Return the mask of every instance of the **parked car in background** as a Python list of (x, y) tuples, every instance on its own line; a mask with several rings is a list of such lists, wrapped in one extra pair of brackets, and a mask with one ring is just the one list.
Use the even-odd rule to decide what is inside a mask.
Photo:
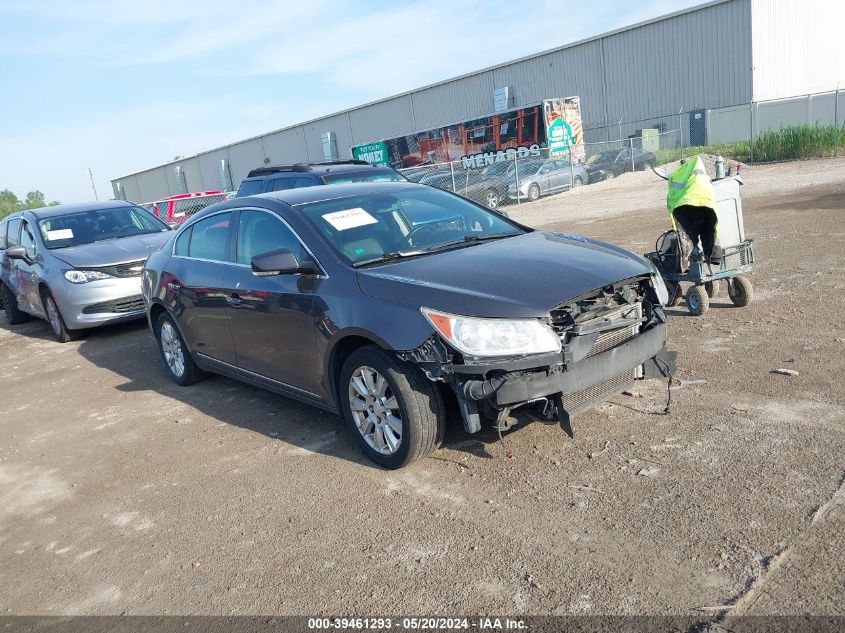
[(14, 213), (0, 223), (0, 291), (8, 322), (16, 325), (35, 317), (47, 320), (57, 340), (63, 342), (70, 340), (81, 330), (105, 324), (144, 317), (144, 308), (140, 283), (143, 264), (149, 254), (162, 246), (170, 236), (170, 228), (141, 207), (122, 201), (109, 201), (47, 207)]
[(406, 181), (405, 177), (389, 167), (373, 165), (361, 160), (348, 160), (314, 163), (297, 163), (299, 164), (263, 167), (252, 170), (241, 183), (235, 197), (241, 197), (274, 191), (332, 184), (360, 182), (395, 181)]
[(511, 409), (533, 403), (561, 420), (623, 390), (636, 378), (656, 376), (658, 362), (666, 363), (665, 286), (648, 261), (616, 246), (576, 236), (533, 230), (452, 193), (409, 182), (350, 184), (282, 191), (223, 202), (194, 216), (145, 264), (143, 286), (148, 318), (170, 377), (179, 385), (191, 385), (209, 372), (223, 374), (342, 415), (365, 455), (384, 468), (399, 468), (434, 451), (444, 434), (446, 399), (456, 399), (466, 432), (479, 432), (482, 418), (499, 428)]
[(546, 159), (520, 161), (509, 177), (508, 196), (511, 200), (522, 200), (535, 201), (540, 197), (589, 183), (589, 175), (582, 165), (565, 159), (557, 159), (551, 158)]
[(201, 192), (174, 195), (157, 201), (140, 205), (171, 226), (178, 225), (197, 212), (215, 203), (228, 199), (230, 193), (219, 191), (205, 191)]
[(490, 165), (481, 170), (464, 169), (460, 168), (423, 177), (417, 182), (456, 193), (466, 198), (492, 209), (496, 209), (503, 203), (507, 201), (508, 179), (508, 169), (513, 169), (513, 162), (507, 162)]
[(616, 149), (602, 151), (588, 157), (585, 164), (590, 180), (594, 182), (613, 178), (625, 172), (649, 170), (657, 164), (655, 155), (651, 152), (637, 148), (633, 148), (633, 159), (631, 147), (620, 150)]

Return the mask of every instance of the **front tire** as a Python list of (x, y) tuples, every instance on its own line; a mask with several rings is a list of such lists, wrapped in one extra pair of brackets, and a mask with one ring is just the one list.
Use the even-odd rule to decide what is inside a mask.
[(532, 183), (529, 187), (527, 193), (529, 201), (535, 201), (539, 199), (540, 195), (540, 188), (537, 183)]
[(24, 323), (28, 321), (32, 318), (28, 313), (24, 312), (19, 309), (17, 299), (15, 295), (7, 286), (0, 284), (0, 294), (2, 294), (2, 302), (8, 323), (12, 325), (16, 325)]
[(66, 343), (79, 338), (80, 333), (68, 329), (53, 297), (49, 289), (44, 288), (41, 293), (43, 306), (46, 313), (48, 322), (57, 341), (61, 343)]
[(666, 281), (665, 283), (667, 288), (669, 297), (667, 303), (667, 307), (676, 307), (680, 302), (683, 296), (683, 293), (680, 284), (676, 281)]
[(345, 362), (340, 372), (338, 394), (344, 419), (364, 454), (372, 461), (385, 469), (398, 469), (427, 456), (435, 450), (443, 435), (445, 412), (442, 396), (436, 385), (427, 379), (417, 367), (398, 361), (377, 347), (367, 346), (354, 351)]
[(686, 301), (689, 312), (695, 316), (700, 316), (706, 312), (709, 308), (709, 298), (705, 288), (699, 285), (694, 285), (689, 288), (686, 295)]
[(580, 176), (576, 176), (574, 179), (573, 184), (573, 188), (582, 186), (583, 184), (583, 180)]
[(496, 209), (500, 204), (500, 197), (498, 193), (493, 189), (489, 189), (486, 193), (485, 198), (485, 203), (488, 208), (492, 209)]
[(168, 313), (161, 313), (156, 322), (155, 333), (162, 359), (170, 377), (174, 382), (182, 386), (188, 386), (197, 382), (206, 377), (206, 373), (196, 365), (175, 323)]

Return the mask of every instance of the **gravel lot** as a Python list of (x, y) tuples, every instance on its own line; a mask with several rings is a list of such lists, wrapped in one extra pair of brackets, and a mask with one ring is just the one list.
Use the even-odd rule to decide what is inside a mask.
[[(746, 230), (756, 241), (755, 300), (745, 309), (732, 308), (723, 293), (705, 317), (692, 318), (682, 309), (672, 310), (670, 347), (679, 351), (679, 386), (673, 389), (671, 414), (665, 416), (666, 382), (651, 381), (574, 420), (575, 440), (568, 439), (558, 427), (536, 423), (515, 428), (505, 438), (514, 459), (505, 460), (494, 434), (466, 437), (456, 420), (441, 451), (401, 472), (384, 472), (364, 461), (336, 417), (218, 376), (190, 388), (175, 387), (166, 376), (144, 322), (93, 331), (82, 342), (55, 344), (42, 321), (10, 328), (0, 316), (0, 613), (13, 614), (681, 614), (845, 614), (845, 389), (842, 384), (845, 350), (845, 160), (828, 160), (744, 169)], [(595, 236), (643, 253), (667, 224), (664, 183), (651, 174), (635, 174), (511, 210), (528, 223)], [(797, 377), (770, 373), (776, 367), (797, 370)]]

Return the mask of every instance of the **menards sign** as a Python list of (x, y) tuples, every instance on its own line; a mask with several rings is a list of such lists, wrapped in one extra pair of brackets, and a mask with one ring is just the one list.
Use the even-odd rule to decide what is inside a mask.
[(537, 144), (533, 144), (527, 147), (507, 148), (508, 149), (480, 153), (461, 157), (461, 166), (465, 169), (471, 169), (480, 168), (494, 164), (507, 161), (512, 162), (517, 158), (539, 157), (541, 153), (541, 147)]

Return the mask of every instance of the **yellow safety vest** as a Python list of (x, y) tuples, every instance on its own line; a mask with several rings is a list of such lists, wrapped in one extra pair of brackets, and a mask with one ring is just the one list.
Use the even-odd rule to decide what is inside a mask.
[(685, 205), (703, 207), (707, 207), (715, 211), (715, 197), (713, 187), (700, 156), (697, 156), (688, 160), (672, 173), (669, 179), (669, 184), (667, 196), (667, 207), (675, 229), (674, 209)]

